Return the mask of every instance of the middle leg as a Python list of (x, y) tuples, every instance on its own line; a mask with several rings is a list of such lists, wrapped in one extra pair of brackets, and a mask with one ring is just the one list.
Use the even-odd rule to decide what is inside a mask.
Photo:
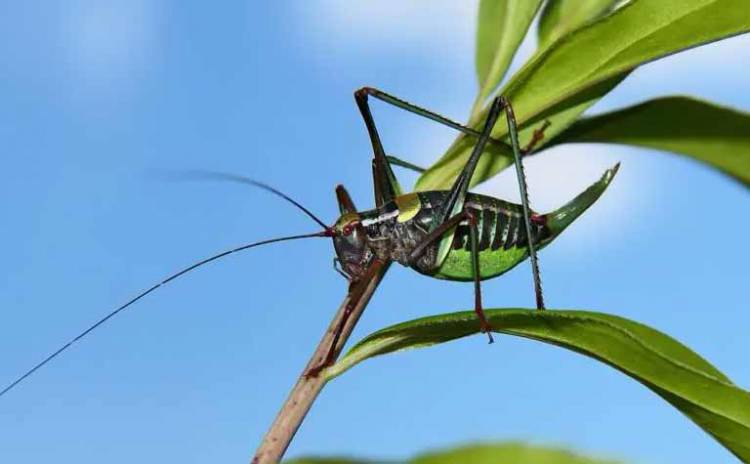
[(435, 229), (426, 236), (419, 245), (414, 248), (409, 257), (410, 266), (414, 266), (427, 249), (437, 241), (444, 239), (444, 235), (464, 221), (468, 221), (470, 229), (470, 234), (475, 296), (475, 311), (480, 322), (480, 328), (482, 332), (487, 333), (490, 343), (494, 342), (491, 326), (487, 320), (483, 310), (481, 294), (481, 272), (479, 259), (478, 242), (478, 229), (476, 216), (465, 210), (460, 213), (450, 218)]
[(469, 223), (470, 233), (469, 231), (474, 280), (475, 302), (475, 311), (480, 322), (481, 330), (488, 335), (489, 343), (493, 343), (492, 329), (484, 314), (481, 293), (481, 278), (479, 257), (478, 244), (478, 229), (476, 216), (467, 210), (464, 214), (467, 218)]
[(373, 277), (385, 267), (388, 263), (375, 258), (370, 263), (364, 276), (360, 279), (355, 281), (351, 281), (346, 304), (341, 318), (332, 333), (332, 337), (327, 351), (320, 364), (309, 369), (305, 374), (306, 377), (316, 377), (324, 369), (333, 365), (342, 347), (338, 346), (345, 328), (350, 319), (352, 314), (359, 303), (366, 289)]

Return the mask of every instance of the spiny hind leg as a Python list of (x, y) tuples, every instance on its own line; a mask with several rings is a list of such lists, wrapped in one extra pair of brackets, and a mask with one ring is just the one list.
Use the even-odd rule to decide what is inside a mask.
[[(446, 117), (432, 111), (405, 101), (399, 98), (375, 88), (369, 87), (361, 87), (355, 94), (360, 98), (366, 98), (366, 96), (370, 96), (411, 113), (431, 120), (438, 123), (454, 129), (464, 134), (478, 138), (481, 136), (481, 132), (477, 130), (454, 121)], [(504, 142), (490, 137), (487, 141), (491, 144), (506, 146)]]
[[(529, 249), (529, 255), (531, 263), (537, 309), (541, 310), (545, 309), (536, 248), (533, 238), (531, 225), (532, 219), (527, 190), (527, 183), (522, 161), (523, 153), (519, 146), (517, 126), (512, 106), (510, 102), (503, 97), (501, 97), (506, 114), (511, 144), (513, 151), (516, 170), (523, 210), (524, 221), (527, 237), (527, 245)], [(535, 137), (531, 139), (534, 144), (534, 138), (538, 138), (535, 131)]]
[(412, 170), (413, 171), (418, 173), (422, 173), (426, 171), (426, 169), (422, 167), (416, 165), (407, 161), (405, 161), (393, 156), (387, 155), (386, 158), (391, 164), (397, 166)]
[(401, 188), (394, 174), (387, 158), (373, 117), (368, 102), (368, 94), (359, 90), (354, 93), (355, 100), (367, 129), (368, 133), (373, 149), (373, 156), (372, 164), (375, 199), (376, 206), (379, 207), (401, 194)]

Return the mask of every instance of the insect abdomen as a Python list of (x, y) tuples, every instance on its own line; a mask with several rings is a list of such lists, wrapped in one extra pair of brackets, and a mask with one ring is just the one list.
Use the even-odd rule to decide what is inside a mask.
[[(508, 250), (513, 247), (521, 248), (527, 246), (528, 239), (522, 213), (514, 208), (503, 208), (499, 205), (493, 204), (469, 203), (467, 207), (477, 220), (478, 248), (480, 252), (488, 250)], [(462, 224), (457, 228), (453, 243), (453, 249), (470, 251), (470, 225)], [(547, 234), (546, 228), (540, 224), (532, 223), (532, 238), (535, 244), (540, 242)]]
[[(478, 244), (481, 280), (488, 279), (503, 274), (528, 257), (528, 240), (521, 206), (490, 197), (469, 193), (467, 207), (477, 220)], [(452, 280), (469, 281), (473, 279), (470, 234), (469, 223), (462, 223), (457, 228), (453, 238), (452, 249), (433, 277)], [(532, 238), (539, 248), (543, 247), (547, 238), (551, 235), (549, 229), (542, 224), (532, 223)]]

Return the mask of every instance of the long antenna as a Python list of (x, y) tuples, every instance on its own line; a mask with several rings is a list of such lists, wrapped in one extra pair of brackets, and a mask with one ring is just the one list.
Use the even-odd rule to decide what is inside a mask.
[(162, 286), (199, 267), (234, 253), (262, 245), (284, 241), (315, 237), (326, 237), (331, 235), (327, 228), (321, 232), (283, 237), (265, 240), (248, 244), (228, 250), (204, 259), (194, 264), (175, 273), (158, 283), (154, 285), (111, 312), (69, 341), (14, 381), (0, 392), (1, 397), (24, 380), (70, 347), (113, 317), (139, 300)]
[(323, 228), (328, 228), (328, 226), (308, 209), (289, 196), (275, 188), (267, 184), (242, 175), (208, 170), (190, 170), (181, 173), (181, 175), (176, 178), (181, 179), (214, 180), (221, 180), (234, 182), (254, 186), (263, 189), (280, 197), (297, 207), (316, 222)]

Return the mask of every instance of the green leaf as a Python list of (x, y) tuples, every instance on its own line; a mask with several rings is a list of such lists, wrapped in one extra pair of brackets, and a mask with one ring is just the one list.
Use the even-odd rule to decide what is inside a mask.
[(474, 107), (480, 107), (486, 98), (492, 93), (502, 80), (513, 57), (516, 52), (541, 4), (542, 0), (480, 0), (476, 42), (476, 69), (480, 90)]
[[(531, 125), (545, 116), (553, 122), (546, 135), (551, 137), (567, 128), (580, 113), (602, 96), (637, 66), (685, 49), (750, 31), (750, 11), (745, 0), (633, 0), (612, 13), (571, 33), (538, 52), (510, 81), (502, 93), (513, 103), (518, 122), (525, 130), (521, 133), (522, 141), (534, 129)], [(449, 149), (437, 165), (428, 169), (417, 181), (417, 190), (443, 189), (450, 185), (466, 162), (467, 156), (465, 151)], [(506, 124), (497, 124), (492, 136), (503, 139), (507, 134)], [(478, 127), (485, 117), (486, 109), (470, 121), (471, 126)], [(487, 169), (484, 176), (495, 175), (492, 169)], [(562, 112), (568, 112), (564, 117), (556, 118)], [(478, 177), (476, 183), (488, 177)], [(572, 101), (578, 104), (565, 104)]]
[[(670, 337), (644, 325), (619, 317), (595, 312), (550, 310), (542, 311), (518, 309), (485, 309), (488, 320), (496, 332), (538, 340), (568, 349), (608, 364), (640, 382), (669, 402), (742, 460), (750, 461), (750, 393), (734, 386), (728, 378), (700, 356)], [(480, 332), (479, 325), (473, 310), (423, 318), (392, 326), (371, 334), (357, 344), (337, 363), (324, 374), (331, 379), (367, 358), (410, 348), (431, 346)]]
[(610, 12), (620, 0), (549, 0), (545, 5), (540, 18), (538, 32), (540, 47), (544, 47), (570, 32), (574, 31), (589, 22), (597, 19)]
[(302, 458), (285, 461), (285, 464), (354, 464), (383, 463), (388, 462), (408, 464), (453, 464), (457, 463), (478, 464), (518, 463), (529, 464), (617, 464), (617, 461), (590, 458), (561, 448), (525, 444), (520, 442), (504, 442), (500, 443), (468, 445), (440, 451), (424, 453), (411, 459), (394, 461), (349, 459), (343, 458)]
[(616, 111), (582, 119), (575, 123), (551, 142), (553, 144), (583, 142), (616, 143), (657, 149), (682, 154), (709, 165), (750, 186), (750, 114), (704, 101), (697, 100), (689, 97), (673, 96), (646, 101), (640, 104)]
[(618, 461), (596, 459), (582, 456), (567, 450), (559, 448), (536, 446), (515, 442), (507, 443), (471, 445), (440, 452), (426, 453), (407, 462), (411, 464), (452, 464), (459, 463), (482, 464), (514, 463), (533, 464), (616, 464)]
[(297, 458), (283, 461), (284, 464), (375, 464), (376, 462), (381, 464), (386, 461), (376, 461), (351, 458), (329, 457), (304, 457), (302, 458)]
[(562, 101), (599, 83), (646, 63), (682, 50), (750, 31), (750, 11), (745, 0), (634, 0), (609, 15), (576, 31), (535, 56), (509, 83), (505, 95), (513, 102), (519, 122), (524, 122)]

